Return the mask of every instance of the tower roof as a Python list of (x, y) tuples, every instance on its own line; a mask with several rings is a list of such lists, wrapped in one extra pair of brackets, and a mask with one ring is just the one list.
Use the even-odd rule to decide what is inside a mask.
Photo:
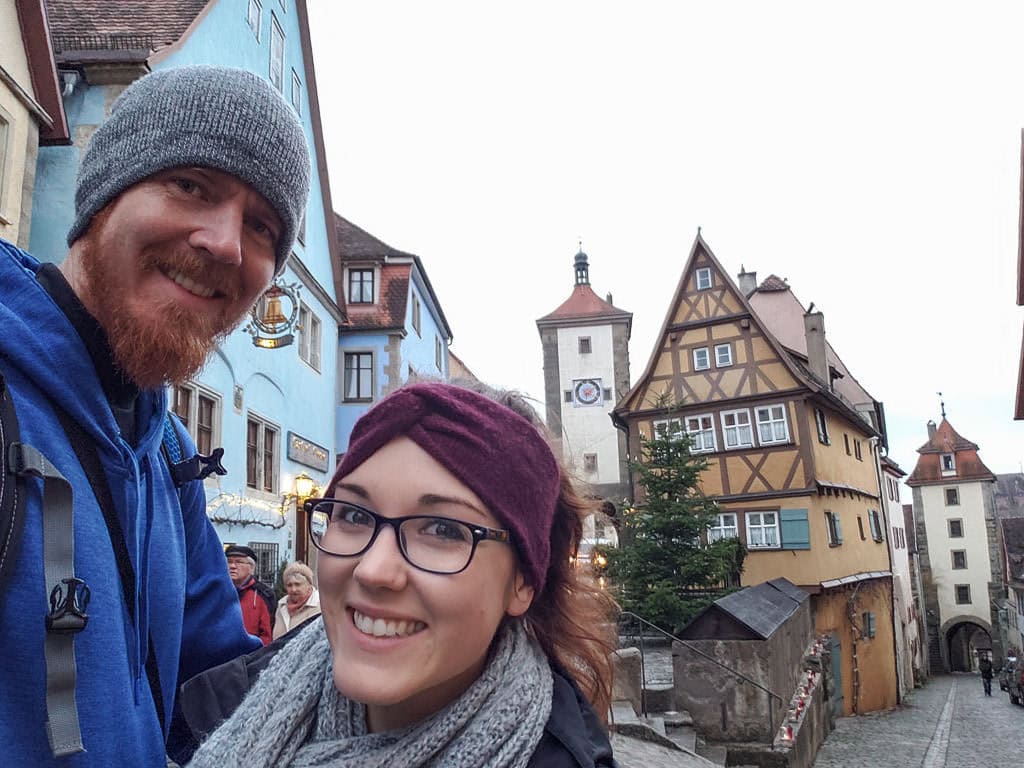
[(610, 293), (607, 300), (601, 299), (591, 288), (589, 280), (589, 264), (587, 255), (581, 248), (574, 257), (575, 286), (568, 299), (553, 311), (537, 320), (538, 325), (573, 320), (624, 320), (630, 323), (633, 314), (612, 305)]
[[(914, 470), (905, 483), (910, 486), (951, 483), (961, 481), (995, 481), (995, 476), (981, 460), (978, 455), (979, 446), (961, 436), (951, 425), (945, 417), (932, 432), (932, 425), (929, 421), (929, 440), (917, 450), (920, 455)], [(953, 469), (944, 468), (941, 457), (952, 453), (953, 458)]]

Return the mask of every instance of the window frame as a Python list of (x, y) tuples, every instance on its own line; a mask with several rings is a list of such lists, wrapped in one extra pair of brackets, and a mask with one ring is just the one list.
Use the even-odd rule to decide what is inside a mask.
[[(763, 446), (774, 445), (787, 444), (791, 442), (791, 436), (788, 424), (788, 408), (786, 403), (774, 403), (766, 405), (757, 405), (753, 407), (757, 431), (758, 444)], [(782, 438), (778, 438), (774, 437), (774, 425), (779, 421), (771, 417), (771, 410), (775, 408), (780, 408), (782, 413), (781, 420), (784, 434)], [(773, 436), (768, 440), (764, 440), (761, 430), (762, 425), (768, 425), (772, 426), (772, 432)], [(763, 409), (767, 410), (769, 414), (769, 421), (761, 421), (759, 412)]]
[[(370, 305), (376, 303), (376, 270), (371, 267), (350, 267), (348, 270), (348, 289), (347, 296), (349, 304)], [(369, 292), (370, 296), (369, 301), (365, 299), (367, 283), (366, 277), (367, 273), (369, 276)], [(357, 300), (354, 296), (354, 288), (358, 283), (360, 298)]]
[[(714, 285), (711, 267), (702, 267), (695, 270), (695, 288), (699, 291), (711, 289)], [(702, 282), (707, 282), (703, 286)]]
[[(960, 506), (959, 488), (956, 487), (943, 488), (944, 493), (943, 493), (945, 504), (945, 506)], [(953, 501), (949, 501), (952, 497)]]
[[(310, 306), (300, 300), (299, 315), (299, 322), (296, 329), (296, 336), (299, 358), (317, 372), (321, 373), (322, 349), (322, 323), (317, 315)], [(309, 325), (309, 332), (306, 331), (307, 321)]]
[[(968, 570), (967, 557), (967, 553), (966, 549), (956, 549), (950, 550), (951, 564), (951, 570)], [(960, 565), (957, 564), (957, 558), (958, 554), (961, 558), (962, 564)]]
[[(207, 455), (222, 441), (223, 397), (217, 392), (193, 380), (180, 385), (171, 385), (169, 408), (179, 419), (196, 446), (197, 452)], [(209, 447), (204, 450), (203, 441), (199, 433), (200, 399), (211, 401), (211, 423), (209, 433)], [(189, 391), (188, 413), (183, 418), (177, 407), (179, 390)]]
[[(730, 367), (734, 365), (731, 342), (714, 345), (715, 367), (718, 368)], [(727, 354), (727, 360), (723, 362), (720, 355), (720, 350), (725, 350)]]
[[(951, 453), (942, 453), (940, 456), (940, 468), (943, 476), (947, 476), (947, 473), (955, 474), (956, 470), (956, 461), (955, 454)], [(947, 458), (949, 466), (947, 468)]]
[[(355, 349), (353, 350), (344, 350), (342, 364), (342, 401), (348, 403), (362, 403), (373, 402), (374, 398), (376, 378), (375, 351), (366, 349)], [(362, 372), (366, 369), (359, 362), (364, 357), (369, 358), (369, 395), (363, 396), (362, 391)], [(357, 393), (353, 396), (349, 395), (349, 370), (356, 372)], [(349, 359), (356, 359), (357, 366), (349, 366)]]
[[(257, 43), (261, 42), (262, 15), (263, 11), (262, 0), (248, 0), (247, 7), (247, 24), (255, 36)], [(253, 11), (254, 7), (256, 10), (255, 27), (253, 24)]]
[(443, 357), (442, 342), (440, 336), (435, 334), (435, 363), (439, 372), (443, 374)]
[(298, 115), (302, 116), (302, 110), (301, 106), (302, 100), (302, 83), (296, 70), (292, 67), (291, 74), (291, 84), (290, 103)]
[[(754, 510), (745, 512), (745, 519), (746, 545), (749, 550), (772, 550), (781, 549), (782, 545), (781, 538), (780, 513), (776, 510)], [(752, 543), (751, 530), (758, 530), (763, 532), (769, 530), (774, 530), (776, 542), (773, 544), (756, 544)], [(767, 525), (763, 523), (765, 515), (774, 515), (775, 521), (773, 525)], [(759, 523), (753, 523), (751, 519), (752, 515), (759, 515), (761, 520)]]
[[(717, 449), (717, 441), (715, 430), (714, 415), (710, 413), (682, 417), (682, 428), (691, 439), (690, 453), (694, 454), (701, 453), (714, 453)], [(698, 429), (691, 429), (690, 420), (698, 420)], [(704, 437), (710, 431), (710, 448), (706, 445)], [(700, 422), (705, 419), (709, 422), (707, 428)]]
[[(954, 603), (957, 605), (972, 605), (971, 586), (970, 584), (954, 584)], [(961, 590), (965, 590), (966, 599), (962, 600), (961, 597)]]
[[(736, 450), (747, 449), (755, 447), (754, 436), (755, 431), (749, 408), (742, 408), (722, 411), (719, 413), (723, 437), (723, 446), (724, 450)], [(738, 437), (739, 432), (744, 426), (750, 434), (749, 444), (738, 442), (734, 445), (730, 445), (728, 431), (733, 430)], [(740, 414), (745, 414), (747, 421), (745, 425), (737, 424), (729, 427), (726, 423), (726, 417), (739, 415)]]
[(584, 453), (582, 457), (583, 459), (583, 469), (586, 474), (598, 474), (598, 453)]
[(831, 510), (824, 510), (824, 514), (826, 521), (826, 529), (827, 539), (829, 547), (837, 547), (843, 544), (841, 525), (841, 521), (838, 513)]
[[(684, 433), (684, 424), (681, 417), (671, 417), (666, 419), (657, 419), (652, 421), (652, 435), (653, 439), (659, 439), (658, 428), (661, 424), (666, 426), (665, 435), (665, 439), (680, 439)], [(675, 422), (675, 428), (672, 427)]]
[(590, 336), (577, 336), (578, 346), (578, 354), (592, 354), (593, 350), (592, 339)]
[(868, 514), (869, 525), (873, 541), (880, 544), (884, 539), (882, 528), (881, 519), (879, 510), (869, 509)]
[[(694, 348), (692, 351), (693, 371), (703, 371), (711, 369), (711, 357), (709, 347), (705, 346)], [(704, 363), (702, 366), (698, 361), (698, 353), (703, 353), (704, 359)]]
[(422, 337), (421, 329), (422, 323), (421, 313), (422, 315), (421, 302), (414, 291), (410, 293), (412, 298), (411, 323), (418, 337)]
[(814, 406), (813, 411), (818, 435), (818, 439), (821, 444), (827, 445), (831, 444), (830, 438), (828, 430), (826, 417), (823, 409)]
[[(947, 528), (948, 538), (964, 538), (964, 531), (963, 518), (947, 518)], [(959, 533), (955, 534), (953, 532), (953, 526), (955, 522), (959, 528)]]
[[(275, 495), (279, 493), (280, 470), (282, 443), (282, 432), (280, 426), (253, 411), (246, 411), (246, 487), (260, 493)], [(268, 462), (267, 433), (272, 431), (275, 437), (269, 452), (269, 458), (271, 465), (271, 480), (267, 488), (266, 470)], [(255, 456), (250, 457), (251, 443), (249, 437), (250, 424), (258, 425), (257, 443), (254, 448)], [(253, 481), (249, 480), (251, 468), (255, 472)]]
[[(714, 524), (707, 529), (707, 541), (709, 545), (719, 540), (727, 538), (739, 538), (739, 518), (737, 513), (733, 512), (719, 512), (716, 517)], [(732, 517), (732, 525), (726, 525), (724, 521), (725, 517)], [(726, 533), (731, 530), (733, 533)]]
[(861, 445), (861, 441), (854, 439), (854, 451), (856, 460), (863, 461), (862, 450)]
[(283, 28), (278, 21), (275, 12), (271, 10), (271, 33), (269, 57), (269, 78), (271, 85), (277, 89), (280, 93), (284, 94), (284, 81), (285, 59), (286, 38)]

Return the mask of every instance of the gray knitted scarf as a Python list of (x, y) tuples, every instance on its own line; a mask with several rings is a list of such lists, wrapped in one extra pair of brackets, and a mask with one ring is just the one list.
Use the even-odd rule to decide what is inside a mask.
[(460, 697), (427, 719), (402, 730), (371, 734), (367, 732), (365, 706), (340, 695), (334, 685), (330, 650), (321, 619), (314, 622), (277, 654), (233, 715), (218, 728), (198, 750), (188, 768), (269, 768), (280, 766), (303, 768), (317, 766), (375, 768), (393, 767), (410, 768), (524, 768), (539, 742), (551, 711), (552, 677), (547, 658), (519, 621), (509, 622), (498, 638), (483, 673)]

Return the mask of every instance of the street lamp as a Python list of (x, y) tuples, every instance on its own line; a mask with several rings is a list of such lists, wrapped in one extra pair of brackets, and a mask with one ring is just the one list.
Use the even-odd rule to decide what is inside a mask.
[(294, 485), (294, 495), (297, 500), (303, 500), (313, 495), (317, 487), (316, 482), (307, 473), (302, 472), (295, 478)]

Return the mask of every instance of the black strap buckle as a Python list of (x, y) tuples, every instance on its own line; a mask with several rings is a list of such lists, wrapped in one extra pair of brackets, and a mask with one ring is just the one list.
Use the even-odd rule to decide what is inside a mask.
[(196, 479), (202, 480), (215, 473), (221, 476), (226, 475), (227, 471), (223, 466), (221, 462), (224, 452), (223, 448), (215, 448), (209, 456), (197, 454), (185, 460), (170, 465), (170, 470), (174, 484), (178, 488)]
[(87, 584), (83, 580), (76, 577), (62, 579), (62, 584), (57, 584), (49, 594), (50, 611), (46, 618), (46, 627), (48, 631), (60, 634), (76, 634), (85, 628), (89, 617), (86, 612), (91, 596), (91, 592)]

